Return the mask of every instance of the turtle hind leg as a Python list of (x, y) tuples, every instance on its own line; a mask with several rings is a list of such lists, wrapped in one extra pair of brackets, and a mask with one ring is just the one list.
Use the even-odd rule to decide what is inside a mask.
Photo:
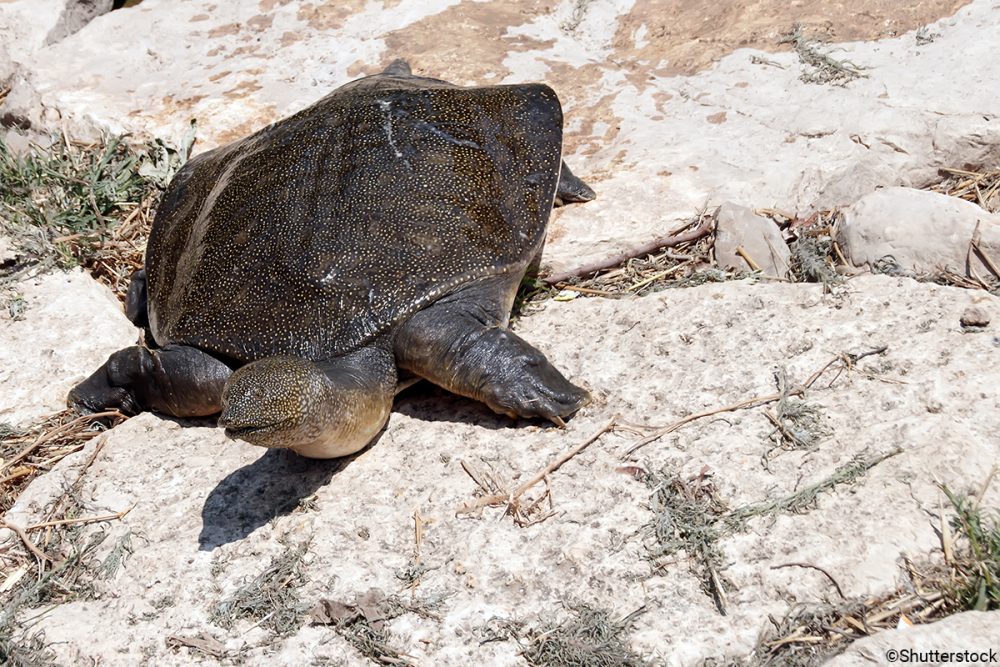
[(232, 371), (225, 363), (201, 350), (186, 345), (169, 345), (163, 348), (152, 350), (144, 347), (134, 346), (113, 353), (101, 368), (71, 390), (67, 400), (69, 406), (81, 412), (96, 412), (115, 409), (131, 416), (145, 410), (151, 410), (179, 417), (207, 416), (220, 411), (222, 390)]
[(516, 335), (498, 326), (498, 322), (482, 317), (482, 310), (459, 303), (438, 303), (416, 314), (401, 327), (395, 342), (396, 359), (399, 365), (455, 393), (483, 402), (497, 413), (523, 418), (542, 417), (562, 426), (562, 420), (590, 402), (590, 393), (567, 380), (546, 358), (541, 352)]
[(149, 328), (146, 268), (134, 272), (131, 277), (125, 300), (125, 312), (128, 319), (137, 327), (147, 329)]
[(555, 205), (560, 206), (570, 203), (575, 203), (591, 201), (596, 198), (596, 192), (579, 178), (573, 174), (564, 160), (561, 164), (560, 175), (556, 195)]

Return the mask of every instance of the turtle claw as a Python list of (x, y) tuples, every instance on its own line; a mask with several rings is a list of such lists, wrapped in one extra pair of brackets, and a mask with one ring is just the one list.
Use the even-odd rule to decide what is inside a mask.
[(507, 368), (513, 371), (492, 386), (492, 395), (485, 400), (495, 411), (505, 414), (512, 414), (522, 418), (539, 418), (547, 419), (560, 428), (565, 428), (565, 419), (590, 402), (591, 398), (589, 392), (571, 383), (538, 351), (533, 349)]

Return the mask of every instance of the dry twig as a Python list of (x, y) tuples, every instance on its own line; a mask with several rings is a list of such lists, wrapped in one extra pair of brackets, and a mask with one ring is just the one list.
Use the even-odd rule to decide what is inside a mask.
[(19, 537), (26, 548), (37, 558), (43, 562), (54, 562), (54, 559), (43, 552), (33, 543), (27, 535), (24, 529), (14, 524), (3, 521), (0, 525), (12, 531)]
[(134, 507), (134, 505), (120, 512), (94, 517), (83, 517), (68, 519), (55, 520), (31, 525), (24, 528), (25, 532), (51, 527), (59, 526), (80, 525), (119, 520), (128, 514)]
[(821, 567), (810, 563), (793, 562), (771, 566), (771, 569), (778, 569), (790, 567), (796, 567), (814, 569), (825, 575), (828, 580), (832, 583), (841, 599), (846, 599), (846, 598), (841, 587), (837, 581), (828, 571)]
[(784, 397), (799, 396), (803, 394), (828, 370), (839, 361), (842, 365), (838, 370), (838, 374), (844, 370), (851, 370), (857, 361), (870, 355), (884, 353), (888, 348), (884, 346), (877, 349), (855, 355), (849, 354), (838, 355), (814, 373), (800, 386), (762, 396), (757, 396), (725, 406), (691, 414), (654, 431), (631, 446), (624, 453), (621, 458), (626, 458), (639, 449), (692, 422), (710, 416), (726, 412), (731, 412), (760, 406), (780, 400)]
[(600, 271), (616, 267), (631, 259), (651, 254), (665, 248), (673, 247), (696, 240), (708, 235), (714, 229), (715, 221), (715, 215), (705, 216), (700, 225), (691, 231), (663, 237), (658, 237), (648, 242), (613, 255), (573, 269), (541, 277), (541, 281), (549, 285), (554, 285), (573, 278), (581, 278)]
[[(548, 476), (606, 433), (614, 429), (618, 417), (616, 415), (587, 439), (562, 454), (551, 462), (543, 469), (526, 482), (517, 487), (511, 494), (500, 490), (496, 492), (465, 503), (457, 509), (457, 514), (469, 514), (489, 506), (496, 506), (506, 503), (508, 507), (508, 512), (512, 513), (518, 500), (535, 485), (546, 480)], [(481, 480), (482, 476), (478, 472), (474, 474), (470, 465), (463, 461), (461, 464), (465, 470), (481, 488), (486, 489), (490, 487)]]

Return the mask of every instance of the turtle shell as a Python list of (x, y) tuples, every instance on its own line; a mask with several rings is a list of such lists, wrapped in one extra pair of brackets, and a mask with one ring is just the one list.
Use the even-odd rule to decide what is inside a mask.
[(558, 180), (561, 158), (562, 112), (554, 91), (540, 84), (463, 88), (432, 79), (382, 74), (349, 83), (308, 108), (249, 137), (201, 155), (188, 162), (171, 183), (155, 218), (146, 253), (150, 325), (157, 344), (182, 343), (243, 362), (274, 355), (294, 355), (316, 360), (341, 355), (390, 330), (418, 310), (471, 281), (498, 274), (523, 273), (542, 246)]

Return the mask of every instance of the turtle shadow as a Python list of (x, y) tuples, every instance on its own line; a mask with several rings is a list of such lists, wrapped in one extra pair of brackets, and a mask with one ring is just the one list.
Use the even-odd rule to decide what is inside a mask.
[(461, 423), (493, 431), (503, 431), (516, 430), (530, 426), (536, 426), (542, 429), (558, 428), (553, 424), (541, 419), (516, 419), (495, 413), (483, 403), (451, 393), (428, 382), (421, 382), (397, 395), (392, 411), (420, 421), (431, 423), (438, 422)]
[(219, 482), (206, 498), (202, 510), (202, 527), (199, 537), (199, 551), (210, 551), (220, 546), (243, 539), (255, 530), (277, 517), (289, 514), (299, 506), (302, 499), (306, 498), (331, 481), (335, 474), (350, 464), (354, 456), (326, 460), (305, 458), (286, 450), (268, 450), (255, 461), (232, 472)]
[(515, 420), (505, 416), (496, 414), (485, 405), (477, 401), (451, 393), (428, 382), (420, 382), (402, 392), (397, 396), (392, 411), (425, 422), (441, 422), (462, 423), (492, 430), (515, 428), (528, 421), (524, 420)]

